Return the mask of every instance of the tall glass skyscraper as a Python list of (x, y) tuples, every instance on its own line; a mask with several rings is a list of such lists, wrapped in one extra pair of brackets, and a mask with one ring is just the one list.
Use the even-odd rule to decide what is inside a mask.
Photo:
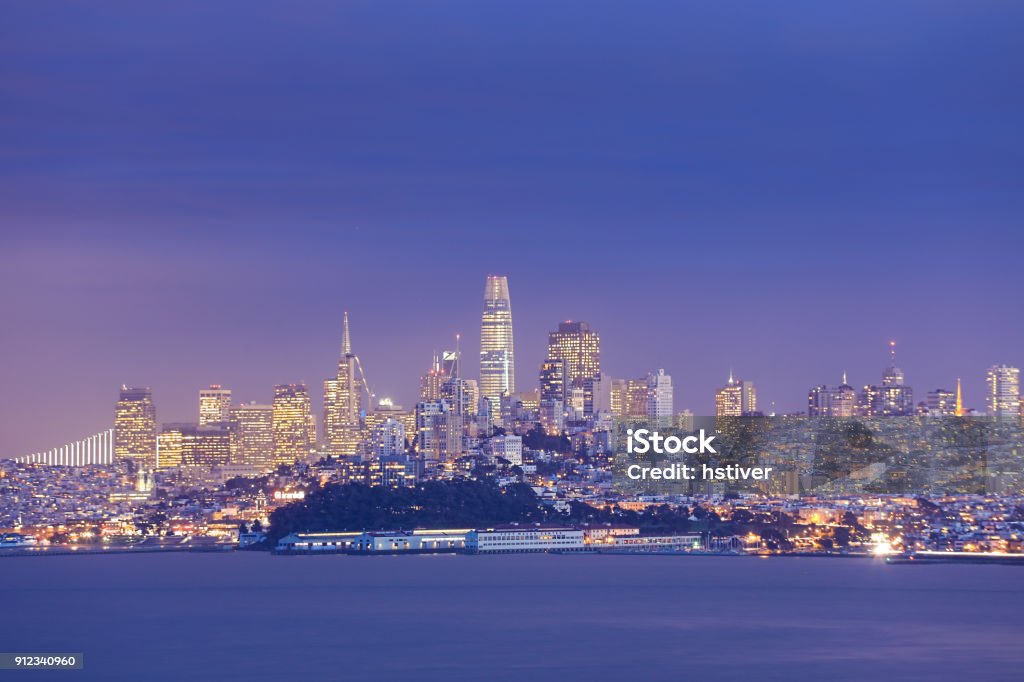
[(591, 330), (586, 322), (567, 321), (559, 324), (558, 330), (549, 333), (548, 360), (560, 360), (564, 362), (564, 378), (568, 403), (572, 402), (569, 397), (574, 389), (581, 389), (583, 397), (583, 414), (588, 417), (593, 415), (594, 382), (600, 379), (601, 374), (600, 355), (600, 338), (598, 332)]
[(731, 371), (727, 385), (716, 392), (715, 400), (717, 417), (736, 417), (750, 415), (757, 411), (756, 389), (752, 381), (736, 380)]
[(231, 405), (232, 393), (230, 389), (224, 389), (220, 384), (211, 384), (209, 388), (199, 390), (199, 425), (203, 426), (216, 423), (228, 423)]
[(1020, 372), (1019, 368), (1003, 365), (993, 365), (987, 370), (986, 377), (986, 407), (988, 415), (999, 420), (1020, 420)]
[(150, 388), (132, 388), (122, 385), (116, 406), (114, 447), (115, 457), (132, 459), (150, 468), (156, 467), (157, 440), (156, 413)]
[(665, 373), (664, 369), (660, 369), (655, 373), (648, 374), (647, 418), (650, 424), (663, 428), (671, 426), (674, 408), (674, 400), (671, 376)]
[(491, 404), (492, 414), (500, 414), (500, 396), (515, 392), (515, 373), (512, 316), (507, 276), (488, 275), (486, 283), (481, 329), (480, 374), (479, 394)]
[(274, 464), (292, 464), (297, 461), (304, 461), (309, 454), (313, 439), (310, 427), (310, 400), (306, 384), (283, 384), (275, 386), (275, 393), (272, 405), (272, 434), (274, 453)]
[(231, 458), (233, 463), (246, 464), (258, 467), (261, 471), (274, 468), (273, 409), (272, 405), (263, 405), (250, 402), (230, 409), (229, 420), (231, 427)]
[(369, 405), (364, 402), (364, 387), (359, 359), (352, 349), (349, 327), (349, 320), (347, 310), (343, 317), (342, 344), (336, 378), (324, 381), (324, 436), (329, 453), (336, 456), (352, 456), (356, 454), (363, 439), (363, 417)]

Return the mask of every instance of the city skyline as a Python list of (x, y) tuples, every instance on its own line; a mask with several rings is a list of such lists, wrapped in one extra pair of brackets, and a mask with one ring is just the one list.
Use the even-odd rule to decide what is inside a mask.
[[(6, 3), (0, 30), (0, 562), (5, 567), (2, 669), (76, 669), (80, 679), (531, 679), (724, 679), (1013, 679), (1021, 676), (1024, 590), (1011, 566), (1024, 567), (1024, 316), (1017, 312), (1024, 272), (1024, 3), (958, 2), (761, 3), (437, 0), (429, 3), (106, 0), (102, 3)], [(499, 660), (486, 642), (526, 653)]]
[[(893, 405), (875, 394), (880, 391), (903, 391), (906, 374), (897, 360), (897, 342), (890, 339), (884, 344), (890, 361), (878, 373), (882, 380), (880, 385), (873, 379), (863, 383), (848, 384), (848, 373), (844, 370), (839, 388), (829, 388), (828, 382), (812, 385), (799, 407), (790, 410), (777, 408), (776, 401), (758, 403), (753, 380), (736, 380), (731, 368), (727, 381), (719, 384), (710, 392), (713, 407), (707, 412), (692, 409), (689, 402), (678, 400), (671, 373), (661, 368), (652, 368), (639, 377), (617, 376), (602, 371), (599, 332), (584, 321), (567, 320), (558, 323), (556, 330), (548, 332), (547, 355), (532, 380), (520, 381), (518, 393), (538, 391), (542, 400), (549, 365), (561, 352), (569, 353), (566, 358), (593, 353), (594, 368), (587, 373), (630, 384), (638, 382), (646, 386), (653, 376), (666, 374), (670, 391), (667, 396), (669, 406), (674, 402), (676, 414), (686, 411), (696, 415), (769, 413), (788, 414), (806, 413), (839, 416), (854, 416), (864, 409), (870, 409), (875, 414), (913, 414), (918, 403), (934, 409), (956, 395), (959, 410), (962, 377), (958, 377), (951, 385), (920, 388), (918, 395), (908, 394), (905, 403), (896, 404), (897, 411), (891, 412)], [(376, 405), (362, 405), (370, 398), (386, 401), (385, 412), (399, 402), (389, 394), (371, 393), (372, 387), (365, 384), (361, 364), (352, 347), (348, 311), (344, 311), (341, 335), (341, 350), (338, 362), (338, 379), (324, 380), (321, 401), (317, 402), (306, 381), (273, 386), (274, 399), (265, 402), (277, 404), (283, 395), (293, 396), (296, 389), (301, 390), (304, 413), (296, 418), (305, 434), (295, 443), (322, 444), (326, 453), (348, 456), (356, 454), (358, 442), (374, 437), (356, 413), (360, 409), (371, 413)], [(212, 383), (207, 387), (199, 387), (194, 417), (168, 419), (158, 413), (154, 420), (155, 432), (140, 437), (155, 442), (162, 430), (180, 434), (183, 427), (225, 426), (233, 419), (228, 415), (235, 410), (260, 401), (247, 398), (232, 401), (232, 387)], [(991, 411), (994, 372), (998, 371), (1014, 387), (1012, 393), (1002, 388), (1001, 412), (1020, 418), (1019, 369), (1000, 363), (992, 363), (985, 371), (983, 380), (986, 390), (978, 403), (964, 401), (962, 409), (980, 412)], [(500, 337), (512, 338), (512, 320), (508, 314), (509, 284), (507, 276), (487, 275), (484, 299), (484, 318), (481, 335), (495, 322), (487, 314), (493, 309), (496, 296), (503, 300)], [(153, 413), (155, 406), (154, 391), (151, 386), (130, 387), (124, 384), (116, 408), (117, 415), (126, 412), (132, 429), (136, 421), (135, 400), (146, 399), (146, 409)], [(822, 391), (839, 391), (849, 389), (849, 405), (833, 413), (832, 397), (825, 412), (820, 407), (822, 398), (816, 396)], [(421, 394), (401, 406), (407, 410), (413, 409), (423, 398), (423, 376), (414, 377)], [(442, 354), (457, 367), (460, 352), (446, 351)], [(564, 379), (559, 378), (558, 384), (565, 392), (572, 382), (569, 369)], [(38, 451), (48, 450), (49, 446), (7, 457), (24, 457)], [(352, 415), (350, 419), (341, 418), (342, 403)], [(544, 423), (546, 411), (542, 401), (538, 420)], [(121, 456), (131, 448), (131, 444), (117, 446)], [(296, 459), (301, 459), (302, 446), (292, 452)], [(567, 367), (580, 361), (559, 360)], [(456, 347), (461, 344), (461, 334), (455, 334)], [(590, 413), (582, 405), (591, 405), (588, 397), (579, 408)], [(439, 356), (435, 350), (433, 364), (437, 365)], [(885, 400), (902, 400), (901, 394)], [(585, 383), (577, 383), (578, 389), (584, 390)], [(616, 389), (610, 386), (605, 389), (610, 394)], [(562, 404), (563, 409), (570, 410), (568, 404)], [(433, 365), (424, 373), (430, 375)], [(350, 387), (344, 391), (340, 390), (343, 385)], [(591, 341), (580, 341), (593, 336)], [(340, 414), (332, 417), (336, 409)], [(127, 412), (121, 405), (128, 405)]]
[[(730, 367), (760, 388), (759, 404), (788, 412), (803, 407), (809, 386), (836, 382), (844, 369), (855, 386), (877, 382), (886, 340), (897, 338), (907, 379), (919, 390), (950, 389), (960, 375), (968, 404), (981, 408), (986, 368), (997, 362), (1020, 366), (1024, 321), (1005, 308), (1019, 286), (1024, 198), (1015, 185), (1022, 149), (1021, 41), (1013, 29), (1022, 7), (879, 6), (852, 22), (847, 8), (663, 7), (646, 20), (626, 7), (547, 8), (551, 21), (531, 22), (509, 8), (445, 2), (425, 12), (394, 13), (376, 6), (245, 12), (248, 32), (230, 31), (242, 7), (228, 1), (199, 22), (188, 11), (114, 5), (56, 14), (26, 4), (7, 12), (4, 47), (12, 75), (0, 81), (4, 106), (0, 194), (0, 316), (3, 320), (0, 452), (32, 452), (101, 430), (118, 385), (152, 386), (163, 420), (193, 420), (194, 391), (215, 382), (231, 388), (239, 401), (270, 402), (273, 385), (303, 381), (317, 397), (336, 360), (339, 317), (347, 309), (358, 330), (358, 350), (376, 392), (408, 405), (431, 355), (462, 332), (466, 376), (478, 376), (479, 279), (489, 271), (506, 274), (514, 288), (517, 381), (532, 383), (554, 325), (567, 319), (586, 321), (601, 334), (603, 370), (616, 377), (638, 377), (662, 367), (674, 378), (677, 406), (708, 413)], [(566, 25), (572, 25), (575, 49), (565, 50)]]

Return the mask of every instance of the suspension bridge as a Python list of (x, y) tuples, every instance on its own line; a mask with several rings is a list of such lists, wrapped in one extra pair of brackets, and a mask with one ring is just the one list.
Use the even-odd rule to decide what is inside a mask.
[(110, 464), (114, 462), (114, 429), (110, 428), (93, 435), (44, 451), (20, 457), (14, 458), (16, 462), (48, 465), (55, 466), (68, 466), (73, 467), (104, 464)]

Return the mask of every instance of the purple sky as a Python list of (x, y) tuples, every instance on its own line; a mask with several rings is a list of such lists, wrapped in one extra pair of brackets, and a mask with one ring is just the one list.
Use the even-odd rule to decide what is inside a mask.
[(982, 2), (751, 3), (467, 2), (180, 3), (158, 7), (126, 2), (53, 8), (27, 2), (5, 8), (0, 36), (0, 457), (46, 448), (109, 427), (119, 384), (153, 386), (160, 421), (195, 419), (197, 389), (213, 381), (232, 387), (239, 400), (269, 401), (274, 383), (306, 380), (319, 402), (320, 382), (335, 370), (343, 309), (351, 312), (354, 345), (377, 392), (410, 406), (432, 353), (462, 331), (468, 370), (475, 372), (484, 276), (508, 274), (513, 299), (519, 386), (534, 387), (548, 332), (562, 319), (585, 319), (602, 334), (605, 370), (624, 378), (663, 366), (675, 377), (677, 406), (707, 413), (730, 368), (757, 383), (763, 408), (802, 409), (809, 385), (837, 382), (844, 368), (855, 386), (879, 380), (889, 337), (899, 340), (899, 361), (919, 396), (962, 375), (969, 405), (980, 407), (984, 369), (995, 362), (1024, 365), (1020, 305), (1024, 159), (1024, 41), (1019, 40), (1024, 5)]

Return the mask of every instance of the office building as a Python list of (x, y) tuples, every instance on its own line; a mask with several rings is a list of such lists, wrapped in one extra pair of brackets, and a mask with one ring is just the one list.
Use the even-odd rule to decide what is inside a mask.
[(229, 464), (231, 459), (231, 433), (225, 422), (219, 422), (205, 425), (199, 425), (195, 423), (172, 423), (164, 424), (158, 439), (160, 446), (158, 461), (158, 468), (163, 469), (178, 467), (203, 467), (208, 468)]
[(420, 386), (420, 401), (433, 401), (441, 399), (442, 389), (446, 382), (454, 376), (460, 364), (460, 351), (447, 350), (440, 353), (434, 353), (430, 369), (426, 374), (421, 377)]
[(649, 374), (647, 378), (647, 396), (646, 400), (647, 420), (652, 426), (665, 427), (671, 426), (674, 412), (673, 397), (673, 389), (671, 376), (665, 373), (664, 369), (660, 369), (656, 372)]
[(1020, 368), (1003, 365), (994, 365), (986, 371), (986, 411), (989, 416), (1001, 421), (1011, 420), (1016, 421), (1020, 419)]
[(539, 399), (542, 404), (547, 401), (558, 401), (564, 403), (566, 398), (565, 364), (564, 360), (551, 358), (544, 361), (541, 365), (539, 375)]
[(327, 452), (335, 456), (353, 456), (357, 453), (364, 438), (364, 418), (368, 401), (363, 398), (366, 393), (365, 379), (358, 356), (353, 351), (351, 341), (348, 314), (346, 310), (343, 317), (342, 342), (336, 377), (324, 381), (324, 441)]
[(612, 416), (620, 419), (625, 417), (627, 413), (628, 401), (628, 382), (623, 379), (610, 379), (610, 394), (609, 399)]
[(500, 414), (500, 397), (515, 392), (515, 370), (512, 316), (508, 282), (505, 276), (489, 275), (486, 282), (481, 328), (480, 372), (479, 391), (481, 397), (489, 402), (492, 414)]
[(601, 372), (600, 376), (593, 381), (593, 397), (592, 406), (594, 417), (610, 418), (614, 416), (612, 410), (612, 394), (615, 380), (609, 375)]
[(548, 434), (555, 435), (561, 433), (564, 428), (564, 416), (566, 395), (565, 376), (565, 362), (559, 359), (548, 359), (541, 364), (539, 375), (539, 415), (542, 426)]
[(590, 417), (594, 414), (594, 382), (601, 378), (600, 347), (600, 338), (598, 332), (591, 330), (587, 322), (567, 321), (559, 324), (558, 330), (549, 333), (548, 350), (548, 360), (561, 360), (564, 364), (564, 379), (567, 405), (572, 406), (571, 389), (582, 389), (583, 401), (583, 416)]
[(313, 443), (310, 430), (310, 398), (305, 384), (285, 384), (275, 386), (275, 393), (272, 405), (272, 423), (274, 458), (274, 464), (289, 464), (307, 459)]
[(211, 384), (208, 388), (199, 390), (199, 425), (203, 426), (218, 423), (227, 423), (229, 419), (229, 412), (231, 407), (232, 393), (230, 389), (224, 389), (220, 384)]
[(854, 388), (847, 383), (846, 373), (844, 371), (841, 384), (834, 387), (823, 385), (812, 388), (808, 394), (808, 415), (812, 417), (848, 418), (856, 415), (856, 393)]
[(929, 416), (956, 416), (956, 393), (941, 388), (928, 392), (926, 404), (927, 410)]
[(182, 466), (203, 467), (212, 467), (230, 464), (231, 446), (230, 431), (225, 422), (207, 425), (193, 425), (182, 431), (181, 462)]
[(624, 418), (630, 421), (634, 421), (641, 422), (647, 420), (649, 394), (647, 377), (632, 379), (625, 382), (625, 407)]
[(726, 385), (717, 391), (715, 397), (716, 417), (733, 417), (754, 415), (757, 411), (757, 402), (756, 389), (752, 381), (736, 380), (731, 371)]
[(391, 458), (404, 456), (406, 437), (405, 425), (401, 421), (389, 416), (374, 428), (372, 438), (372, 450), (374, 458)]
[(446, 400), (420, 402), (416, 408), (416, 429), (417, 451), (429, 465), (434, 466), (455, 460), (463, 454), (463, 435), (465, 418)]
[(896, 366), (896, 345), (894, 341), (889, 341), (891, 363), (883, 372), (881, 385), (865, 385), (859, 398), (858, 410), (862, 415), (871, 417), (888, 416), (906, 416), (915, 414), (912, 387), (905, 385), (905, 378), (903, 370)]
[(157, 463), (156, 468), (162, 470), (177, 468), (182, 464), (183, 440), (183, 430), (188, 425), (169, 423), (163, 425), (157, 441)]
[(132, 459), (147, 468), (156, 467), (157, 435), (156, 412), (150, 388), (130, 388), (122, 385), (116, 406), (114, 428), (115, 432), (114, 451), (117, 458)]
[(504, 435), (491, 438), (489, 443), (493, 457), (504, 459), (512, 466), (521, 466), (523, 462), (522, 457), (522, 451), (523, 449), (521, 436), (515, 435)]
[(258, 404), (252, 402), (229, 408), (229, 422), (231, 430), (231, 463), (251, 465), (261, 471), (272, 469), (274, 465), (273, 411), (272, 405)]
[(374, 409), (366, 415), (365, 424), (366, 431), (371, 435), (371, 445), (370, 452), (373, 453), (373, 435), (386, 421), (391, 420), (397, 422), (402, 426), (404, 439), (403, 452), (406, 444), (410, 445), (415, 438), (417, 432), (415, 410), (407, 410), (401, 405), (394, 403), (392, 399), (383, 396), (377, 403)]

